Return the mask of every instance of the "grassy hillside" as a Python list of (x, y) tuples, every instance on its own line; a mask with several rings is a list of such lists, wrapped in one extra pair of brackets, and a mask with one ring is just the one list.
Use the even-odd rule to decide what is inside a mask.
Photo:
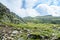
[(24, 23), (24, 22), (21, 17), (20, 17), (14, 13), (10, 11), (7, 7), (0, 3), (0, 22), (4, 22), (11, 23), (19, 24), (20, 23)]

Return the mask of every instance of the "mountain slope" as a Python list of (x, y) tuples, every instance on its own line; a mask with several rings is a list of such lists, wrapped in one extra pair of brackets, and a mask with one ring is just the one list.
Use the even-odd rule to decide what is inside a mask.
[(17, 24), (18, 23), (24, 23), (23, 19), (14, 13), (13, 12), (9, 12), (11, 11), (5, 6), (1, 3), (0, 4), (0, 22), (4, 22), (13, 23)]

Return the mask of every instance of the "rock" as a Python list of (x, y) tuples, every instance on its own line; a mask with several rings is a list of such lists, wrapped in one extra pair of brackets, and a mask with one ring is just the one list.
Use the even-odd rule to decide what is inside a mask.
[(5, 27), (5, 25), (0, 24), (1, 27)]
[(13, 34), (17, 34), (20, 33), (16, 30), (15, 30), (11, 33)]
[(28, 36), (27, 39), (29, 38), (34, 39), (42, 39), (43, 37), (39, 35), (31, 34), (26, 35)]
[(20, 31), (22, 29), (18, 28), (17, 31)]
[(30, 33), (30, 30), (28, 29), (24, 29), (23, 32), (28, 33)]
[(22, 37), (17, 40), (24, 40), (24, 38)]
[(13, 38), (11, 37), (7, 37), (8, 40), (13, 40)]
[(9, 35), (12, 37), (17, 36), (14, 34)]
[(49, 39), (51, 37), (47, 36), (44, 36), (44, 39)]
[(58, 39), (54, 39), (56, 40), (60, 40), (60, 37), (56, 38)]
[(21, 30), (20, 33), (23, 33)]
[(14, 37), (18, 35), (20, 33), (16, 30), (15, 30), (11, 33), (11, 37)]

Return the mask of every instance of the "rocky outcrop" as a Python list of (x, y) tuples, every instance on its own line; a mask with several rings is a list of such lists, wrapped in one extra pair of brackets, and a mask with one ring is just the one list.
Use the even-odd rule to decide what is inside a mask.
[(15, 37), (21, 33), (19, 32), (17, 28), (15, 31), (13, 27), (5, 26), (3, 27), (3, 25), (1, 25), (2, 27), (0, 27), (0, 39), (3, 40), (13, 40), (14, 38)]

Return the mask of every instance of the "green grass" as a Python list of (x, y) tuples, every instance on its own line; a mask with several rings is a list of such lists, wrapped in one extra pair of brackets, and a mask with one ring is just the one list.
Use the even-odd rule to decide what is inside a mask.
[[(4, 23), (5, 25), (8, 25), (12, 27), (17, 28), (17, 29), (19, 28), (23, 30), (25, 28), (25, 29), (29, 29), (31, 31), (31, 34), (35, 34), (36, 35), (48, 36), (51, 37), (53, 35), (53, 32), (55, 36), (60, 37), (60, 31), (59, 31), (60, 25), (59, 24), (45, 24), (45, 23), (44, 24), (34, 24), (34, 23), (27, 23), (27, 24), (23, 24), (21, 23), (22, 24)], [(27, 33), (24, 33), (24, 32), (21, 35), (23, 35), (23, 38), (25, 38), (26, 39), (27, 36)], [(31, 39), (31, 40), (34, 40), (34, 39)], [(22, 28), (23, 28), (23, 29)], [(38, 39), (37, 40), (38, 40)]]

